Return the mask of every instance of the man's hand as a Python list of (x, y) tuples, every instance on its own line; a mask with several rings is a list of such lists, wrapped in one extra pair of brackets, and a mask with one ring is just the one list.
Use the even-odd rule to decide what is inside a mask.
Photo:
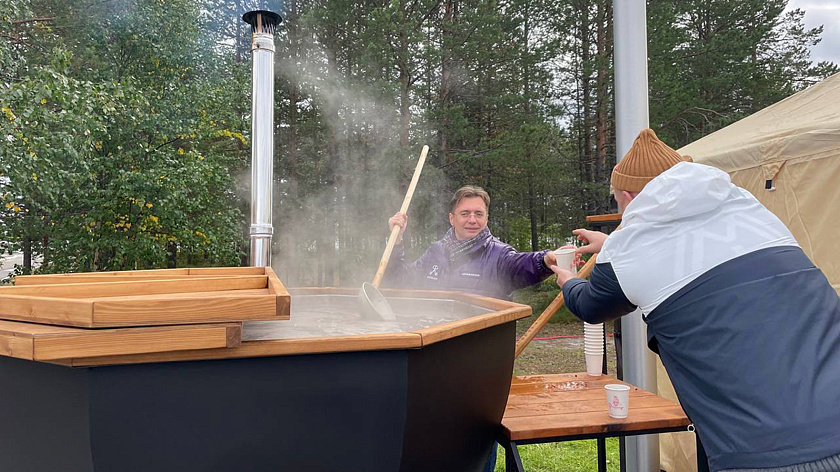
[(548, 251), (544, 256), (543, 263), (544, 261), (545, 266), (550, 268), (552, 265), (556, 265), (557, 263), (556, 254), (552, 251)]
[(567, 270), (561, 269), (557, 265), (552, 265), (548, 267), (557, 275), (557, 285), (562, 289), (563, 285), (570, 279), (576, 277), (573, 273)]
[(585, 245), (578, 248), (577, 247), (576, 254), (591, 254), (600, 252), (604, 243), (608, 236), (607, 234), (600, 232), (583, 229), (579, 229), (572, 231)]
[(388, 220), (389, 230), (392, 231), (395, 225), (401, 228), (399, 233), (398, 242), (401, 242), (405, 231), (407, 226), (407, 214), (398, 212)]

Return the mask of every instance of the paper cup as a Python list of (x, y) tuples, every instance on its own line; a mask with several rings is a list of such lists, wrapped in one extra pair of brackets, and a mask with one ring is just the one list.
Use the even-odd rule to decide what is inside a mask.
[(574, 263), (575, 255), (575, 246), (564, 246), (554, 251), (557, 260), (557, 264), (558, 268), (570, 271), (574, 274), (577, 274), (577, 269)]
[(629, 402), (629, 396), (630, 386), (619, 384), (607, 384), (605, 387), (608, 410), (609, 416), (615, 418), (625, 418), (628, 416)]
[(602, 375), (603, 352), (599, 353), (587, 353), (585, 354), (587, 374), (591, 376), (598, 376)]

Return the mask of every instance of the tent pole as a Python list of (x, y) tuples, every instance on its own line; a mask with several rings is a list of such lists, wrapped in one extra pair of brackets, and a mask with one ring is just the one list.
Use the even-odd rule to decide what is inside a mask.
[[(649, 127), (648, 100), (648, 83), (646, 33), (646, 0), (614, 0), (614, 42), (617, 161), (629, 150), (635, 138), (642, 129)], [(625, 381), (656, 393), (656, 379), (655, 356), (646, 348), (646, 327), (638, 310), (622, 318), (623, 364)], [(657, 436), (641, 436), (626, 438), (627, 472), (659, 472), (659, 444)]]

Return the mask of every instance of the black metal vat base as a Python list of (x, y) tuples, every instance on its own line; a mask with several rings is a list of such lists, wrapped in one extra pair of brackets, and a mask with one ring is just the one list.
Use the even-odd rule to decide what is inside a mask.
[(356, 352), (77, 368), (0, 357), (0, 472), (268, 472), (291, 471), (359, 472), (366, 471), (466, 472), (482, 470), (504, 411), (513, 368), (515, 322), (510, 322), (412, 350)]

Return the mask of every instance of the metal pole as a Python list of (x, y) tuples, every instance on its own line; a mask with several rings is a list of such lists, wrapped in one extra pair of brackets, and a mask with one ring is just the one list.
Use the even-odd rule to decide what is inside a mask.
[[(642, 129), (649, 127), (646, 31), (646, 0), (614, 0), (614, 27), (616, 110), (617, 160), (630, 149), (635, 138)], [(646, 348), (646, 327), (638, 310), (622, 318), (623, 370), (625, 381), (656, 393), (656, 372), (654, 355)], [(659, 472), (659, 449), (658, 438), (654, 435), (649, 436), (629, 437), (626, 440), (627, 472)]]
[(275, 48), (273, 34), (257, 31), (252, 33), (252, 43), (251, 50), (253, 59), (252, 94), (252, 121), (251, 218), (250, 235), (251, 241), (250, 250), (252, 266), (269, 266), (271, 262), (271, 245), (273, 232), (272, 219), (272, 202), (274, 131), (274, 58)]

